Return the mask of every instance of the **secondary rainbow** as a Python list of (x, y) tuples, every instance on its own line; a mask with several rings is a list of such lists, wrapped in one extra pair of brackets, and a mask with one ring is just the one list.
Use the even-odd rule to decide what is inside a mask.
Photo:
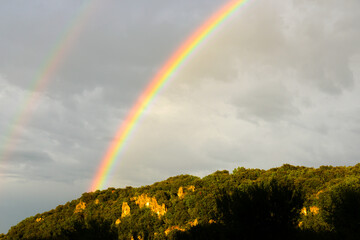
[(227, 3), (216, 12), (191, 35), (187, 39), (174, 53), (150, 82), (146, 88), (142, 93), (119, 128), (114, 138), (102, 160), (93, 180), (89, 191), (94, 191), (103, 188), (117, 159), (119, 154), (123, 148), (125, 142), (140, 118), (145, 109), (155, 97), (159, 91), (174, 73), (191, 54), (217, 27), (241, 6), (249, 0), (234, 0)]
[(83, 4), (78, 12), (65, 28), (58, 40), (37, 72), (36, 76), (33, 79), (29, 87), (28, 93), (18, 108), (14, 117), (10, 121), (8, 129), (3, 133), (0, 148), (0, 161), (8, 160), (17, 145), (17, 142), (20, 137), (22, 130), (26, 125), (29, 122), (31, 114), (35, 108), (41, 96), (41, 94), (48, 85), (50, 81), (56, 72), (58, 70), (67, 54), (76, 41), (89, 17), (97, 7), (98, 0), (89, 0)]

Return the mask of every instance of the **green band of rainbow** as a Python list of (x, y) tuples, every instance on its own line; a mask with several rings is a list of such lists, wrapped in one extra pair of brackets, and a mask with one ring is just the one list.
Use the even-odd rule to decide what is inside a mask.
[(241, 6), (249, 0), (233, 0), (224, 5), (224, 6), (213, 15), (199, 28), (186, 40), (170, 58), (150, 82), (146, 89), (143, 92), (118, 130), (115, 137), (102, 160), (90, 187), (90, 191), (94, 191), (98, 189), (102, 189), (106, 183), (107, 180), (120, 152), (123, 148), (125, 142), (140, 118), (144, 110), (154, 98), (159, 91), (174, 73), (181, 65), (199, 45), (201, 43), (226, 19)]

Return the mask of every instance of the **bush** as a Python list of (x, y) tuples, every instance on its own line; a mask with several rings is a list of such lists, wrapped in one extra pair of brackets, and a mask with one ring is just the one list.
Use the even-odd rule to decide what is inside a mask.
[(325, 193), (321, 199), (322, 211), (322, 215), (324, 219), (342, 239), (359, 239), (360, 233), (360, 178), (350, 178), (345, 181), (331, 188), (327, 195)]
[(217, 200), (218, 207), (222, 215), (223, 223), (230, 228), (230, 232), (237, 238), (241, 237), (246, 239), (255, 237), (266, 236), (267, 239), (275, 239), (282, 235), (288, 236), (296, 230), (300, 212), (303, 205), (304, 199), (302, 192), (296, 189), (292, 183), (281, 184), (275, 180), (271, 180), (267, 182), (256, 183), (244, 185), (231, 194), (223, 194), (222, 198)]

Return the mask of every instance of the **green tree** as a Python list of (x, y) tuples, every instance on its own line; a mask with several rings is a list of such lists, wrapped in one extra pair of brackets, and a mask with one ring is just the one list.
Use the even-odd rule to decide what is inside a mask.
[(294, 187), (293, 183), (280, 183), (274, 179), (268, 182), (263, 182), (243, 185), (231, 194), (223, 194), (221, 198), (217, 200), (219, 210), (222, 215), (222, 219), (225, 225), (229, 227), (235, 237), (241, 237), (246, 239), (256, 237), (265, 236), (269, 239), (275, 239), (281, 235), (288, 236), (295, 231), (301, 208), (303, 206), (304, 198), (302, 192)]
[(328, 223), (332, 226), (334, 231), (343, 239), (359, 239), (360, 235), (360, 179), (355, 177), (351, 177), (331, 188), (327, 195), (325, 193), (321, 199), (322, 209), (322, 215), (327, 223)]

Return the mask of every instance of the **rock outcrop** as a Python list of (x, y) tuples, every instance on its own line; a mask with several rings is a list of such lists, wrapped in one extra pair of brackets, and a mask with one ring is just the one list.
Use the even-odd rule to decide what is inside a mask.
[(140, 195), (140, 196), (132, 198), (135, 202), (140, 208), (147, 207), (149, 208), (160, 217), (164, 215), (166, 213), (166, 209), (165, 204), (158, 204), (156, 198), (152, 198), (145, 194)]
[(86, 203), (81, 201), (80, 199), (80, 201), (76, 206), (74, 212), (74, 213), (78, 213), (83, 211), (86, 207)]
[(189, 223), (191, 227), (197, 226), (198, 224), (198, 219), (193, 220), (195, 221), (190, 221)]
[(122, 211), (121, 218), (123, 218), (129, 215), (130, 215), (130, 207), (127, 202), (123, 202), (122, 207)]
[(195, 186), (191, 185), (192, 186), (185, 187), (185, 188), (181, 186), (178, 191), (178, 194), (177, 194), (179, 198), (179, 199), (183, 199), (185, 197), (186, 193), (184, 189), (188, 190), (186, 191), (190, 191), (194, 192), (195, 190)]
[(185, 231), (185, 229), (183, 228), (178, 227), (180, 226), (172, 226), (170, 227), (165, 230), (165, 235), (167, 235), (172, 231), (176, 230), (181, 231)]
[(319, 208), (316, 206), (311, 206), (310, 208), (310, 212), (315, 215), (319, 213)]
[(305, 215), (306, 216), (307, 215), (307, 211), (306, 207), (303, 207), (301, 210), (301, 214)]
[(303, 207), (301, 210), (301, 214), (305, 215), (306, 216), (310, 213), (314, 215), (318, 214), (320, 209), (318, 208), (320, 207), (314, 206), (310, 206), (309, 211), (308, 211), (306, 207)]

